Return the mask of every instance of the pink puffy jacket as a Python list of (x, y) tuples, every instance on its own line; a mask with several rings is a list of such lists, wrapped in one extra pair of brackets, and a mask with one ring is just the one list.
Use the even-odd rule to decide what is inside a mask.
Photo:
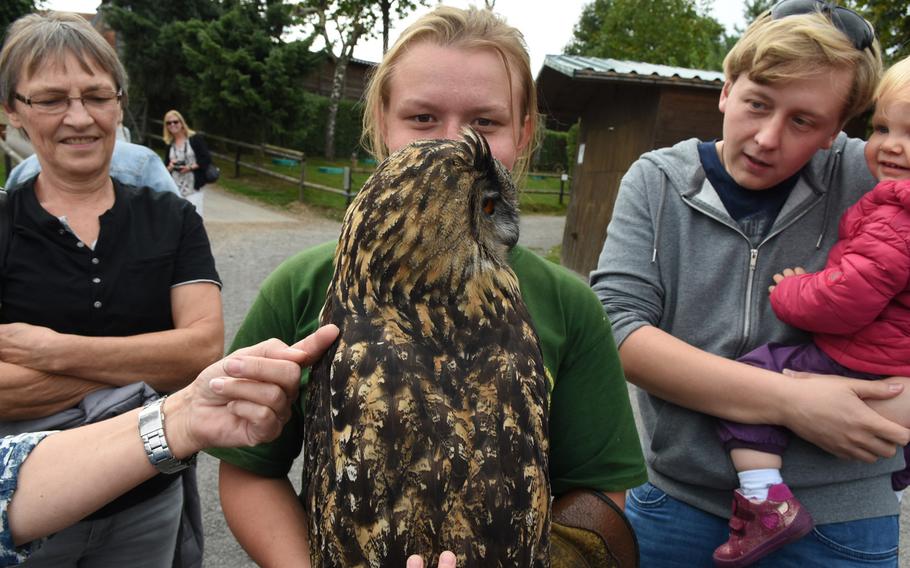
[(784, 279), (771, 294), (772, 307), (781, 320), (791, 325), (814, 333), (814, 342), (826, 353), (840, 364), (857, 371), (886, 375), (910, 375), (910, 180), (882, 182), (844, 213), (839, 226), (839, 239), (831, 251), (824, 271)]

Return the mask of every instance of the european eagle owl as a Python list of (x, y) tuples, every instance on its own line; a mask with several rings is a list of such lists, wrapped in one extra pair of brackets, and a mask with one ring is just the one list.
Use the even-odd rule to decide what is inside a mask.
[(320, 321), (339, 325), (341, 335), (312, 373), (305, 410), (304, 504), (308, 514), (313, 566), (404, 568), (408, 554), (422, 554), (434, 567), (442, 550), (454, 550), (460, 567), (549, 566), (550, 498), (547, 459), (548, 386), (538, 341), (506, 255), (518, 238), (517, 195), (508, 171), (492, 157), (487, 141), (473, 130), (465, 130), (463, 141), (428, 140), (413, 143), (384, 160), (348, 209), (335, 255), (335, 270)]

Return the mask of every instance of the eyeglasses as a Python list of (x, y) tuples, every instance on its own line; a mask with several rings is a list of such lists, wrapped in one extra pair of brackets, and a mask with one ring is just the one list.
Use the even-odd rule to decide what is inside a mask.
[(846, 35), (858, 50), (872, 49), (874, 40), (874, 31), (870, 23), (856, 12), (850, 9), (836, 5), (824, 0), (782, 0), (771, 8), (771, 19), (779, 19), (789, 16), (821, 12), (828, 16), (835, 27)]
[(171, 120), (169, 121), (165, 121), (165, 124), (168, 125), (177, 125), (181, 124), (179, 120)]
[(107, 111), (122, 100), (122, 88), (117, 91), (102, 89), (88, 92), (76, 97), (71, 97), (57, 93), (44, 93), (28, 97), (14, 92), (14, 98), (40, 113), (47, 114), (60, 114), (66, 111), (73, 100), (79, 100), (87, 111)]

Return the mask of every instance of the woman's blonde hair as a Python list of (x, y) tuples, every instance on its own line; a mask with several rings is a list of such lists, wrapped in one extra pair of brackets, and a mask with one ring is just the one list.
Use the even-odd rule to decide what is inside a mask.
[(195, 131), (189, 127), (186, 121), (181, 113), (175, 109), (171, 109), (165, 113), (163, 121), (163, 139), (166, 144), (171, 144), (174, 139), (167, 127), (167, 119), (170, 114), (177, 117), (186, 132), (187, 139), (195, 134)]
[(21, 17), (9, 26), (0, 56), (0, 99), (10, 107), (14, 106), (18, 83), (25, 77), (32, 77), (42, 65), (50, 61), (61, 63), (69, 53), (75, 56), (86, 73), (93, 73), (90, 63), (111, 76), (117, 89), (124, 91), (121, 103), (126, 103), (127, 75), (113, 48), (87, 20), (75, 14), (62, 12), (49, 12), (45, 14), (31, 14)]
[(895, 63), (885, 71), (879, 84), (875, 92), (874, 98), (876, 103), (880, 102), (883, 98), (897, 95), (898, 93), (910, 91), (910, 56)]
[(530, 140), (519, 156), (513, 168), (513, 176), (520, 181), (528, 171), (531, 157), (537, 145), (537, 95), (531, 71), (529, 55), (522, 33), (490, 10), (471, 7), (467, 9), (439, 6), (418, 20), (404, 31), (374, 71), (365, 92), (365, 108), (361, 143), (380, 161), (388, 156), (388, 149), (382, 137), (381, 118), (389, 102), (390, 82), (396, 68), (396, 64), (412, 45), (421, 42), (431, 42), (440, 46), (473, 49), (490, 49), (499, 54), (505, 66), (511, 89), (513, 74), (518, 78), (521, 91), (520, 108), (521, 114), (516, 121), (521, 130), (526, 116), (530, 126)]
[(853, 71), (853, 84), (847, 97), (841, 119), (845, 122), (866, 110), (873, 100), (873, 94), (882, 72), (881, 51), (877, 40), (868, 48), (861, 50), (821, 12), (787, 16), (775, 20), (768, 11), (752, 23), (724, 59), (724, 72), (727, 80), (733, 82), (744, 73), (751, 80), (761, 84), (772, 84), (809, 77), (830, 69), (844, 69)]

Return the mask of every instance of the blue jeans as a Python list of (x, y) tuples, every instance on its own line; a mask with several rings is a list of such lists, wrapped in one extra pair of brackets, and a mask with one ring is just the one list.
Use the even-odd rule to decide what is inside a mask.
[[(640, 545), (642, 568), (713, 568), (712, 556), (714, 549), (728, 539), (727, 519), (707, 513), (671, 497), (652, 484), (646, 483), (628, 492), (625, 512), (635, 531)], [(764, 568), (859, 567), (898, 567), (899, 518), (895, 515), (848, 522), (819, 525), (806, 537), (785, 547), (753, 566)]]

